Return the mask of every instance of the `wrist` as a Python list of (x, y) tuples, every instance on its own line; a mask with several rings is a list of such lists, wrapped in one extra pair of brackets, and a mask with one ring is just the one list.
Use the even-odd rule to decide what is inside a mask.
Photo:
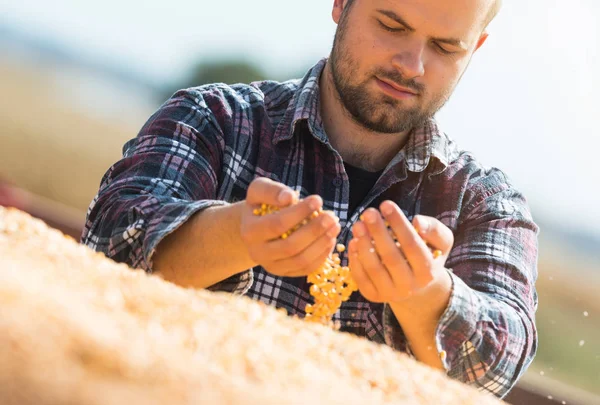
[(445, 268), (439, 277), (421, 293), (415, 295), (406, 300), (397, 302), (392, 302), (388, 303), (398, 321), (402, 326), (405, 331), (412, 329), (423, 331), (427, 331), (434, 334), (440, 319), (446, 310), (449, 304), (452, 291), (452, 280), (450, 275)]

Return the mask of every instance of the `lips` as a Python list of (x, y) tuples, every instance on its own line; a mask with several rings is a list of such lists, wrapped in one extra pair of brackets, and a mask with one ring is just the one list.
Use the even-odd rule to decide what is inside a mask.
[(419, 95), (413, 90), (398, 85), (394, 83), (393, 84), (388, 81), (385, 81), (375, 77), (375, 81), (380, 90), (385, 94), (390, 97), (399, 100), (409, 100), (413, 99)]
[(386, 80), (378, 78), (376, 78), (385, 84), (400, 92), (407, 93), (414, 95), (418, 95), (418, 93), (413, 90), (399, 85), (391, 81)]

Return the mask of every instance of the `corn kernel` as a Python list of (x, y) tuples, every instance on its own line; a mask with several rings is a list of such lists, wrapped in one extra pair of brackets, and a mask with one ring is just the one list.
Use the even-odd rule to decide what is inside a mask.
[[(342, 267), (339, 253), (345, 252), (346, 248), (343, 244), (337, 244), (336, 249), (337, 253), (333, 253), (329, 255), (321, 267), (308, 275), (307, 280), (311, 285), (309, 292), (316, 302), (312, 305), (308, 303), (305, 309), (306, 315), (305, 317), (306, 321), (319, 323), (335, 327), (336, 323), (332, 322), (332, 317), (341, 306), (342, 302), (347, 301), (354, 291), (358, 289), (356, 284), (352, 278), (348, 267)], [(287, 239), (296, 231), (313, 219), (319, 216), (323, 211), (321, 209), (312, 213), (308, 219), (304, 219), (301, 223), (281, 235), (281, 239)], [(269, 215), (278, 211), (277, 207), (271, 206), (263, 203), (260, 208), (253, 210), (253, 214), (259, 216)]]

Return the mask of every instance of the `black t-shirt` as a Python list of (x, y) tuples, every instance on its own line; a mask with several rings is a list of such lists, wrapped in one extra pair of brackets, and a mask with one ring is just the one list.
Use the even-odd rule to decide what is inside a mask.
[(349, 213), (352, 214), (358, 205), (362, 202), (373, 187), (383, 172), (383, 170), (372, 172), (361, 169), (344, 162), (346, 172), (349, 178), (350, 190)]

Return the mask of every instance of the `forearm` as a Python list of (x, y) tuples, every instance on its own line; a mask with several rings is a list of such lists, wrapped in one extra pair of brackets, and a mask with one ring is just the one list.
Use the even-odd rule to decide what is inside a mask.
[(153, 272), (158, 274), (166, 280), (184, 287), (201, 288), (206, 288), (256, 265), (249, 256), (248, 252), (241, 240), (240, 231), (240, 225), (242, 210), (245, 203), (241, 202), (235, 204), (209, 208), (194, 215), (185, 223), (175, 231), (163, 239), (158, 245), (153, 257)]

